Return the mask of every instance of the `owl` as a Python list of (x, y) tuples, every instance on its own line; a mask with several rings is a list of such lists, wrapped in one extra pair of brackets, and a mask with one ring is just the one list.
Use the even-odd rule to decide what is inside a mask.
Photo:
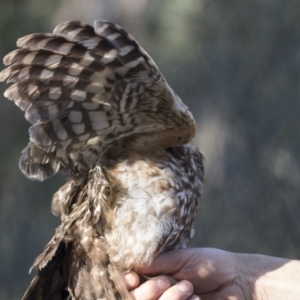
[(95, 21), (92, 26), (76, 20), (58, 25), (51, 34), (33, 34), (20, 38), (17, 43), (18, 49), (5, 56), (4, 63), (7, 67), (0, 74), (0, 81), (13, 83), (5, 92), (5, 96), (25, 112), (25, 117), (32, 125), (29, 130), (29, 144), (21, 153), (20, 168), (27, 177), (34, 180), (43, 181), (61, 171), (67, 174), (68, 182), (54, 194), (52, 201), (52, 212), (61, 217), (61, 224), (50, 241), (31, 267), (38, 270), (22, 300), (45, 300), (60, 299), (97, 300), (131, 299), (123, 281), (123, 274), (141, 265), (149, 265), (156, 256), (171, 249), (185, 247), (193, 233), (192, 227), (201, 198), (204, 173), (202, 155), (199, 149), (188, 144), (195, 135), (195, 121), (190, 111), (168, 84), (152, 59), (133, 38), (122, 27), (107, 21)]

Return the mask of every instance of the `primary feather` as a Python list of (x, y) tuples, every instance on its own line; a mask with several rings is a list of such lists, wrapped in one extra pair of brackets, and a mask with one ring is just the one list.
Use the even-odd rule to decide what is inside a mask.
[(20, 163), (21, 169), (27, 177), (42, 181), (54, 175), (61, 169), (75, 168), (79, 172), (85, 172), (95, 165), (98, 158), (116, 141), (137, 134), (153, 133), (165, 130), (177, 131), (177, 135), (169, 146), (184, 144), (192, 138), (195, 130), (192, 115), (183, 112), (186, 108), (170, 88), (152, 60), (133, 38), (119, 26), (106, 21), (95, 21), (94, 27), (80, 22), (68, 22), (58, 25), (52, 34), (32, 34), (19, 39), (17, 43), (20, 49), (13, 51), (4, 58), (4, 63), (10, 66), (0, 73), (0, 80), (15, 83), (4, 92), (6, 97), (12, 100), (25, 112), (25, 118), (34, 125), (29, 129), (30, 143), (23, 151)]

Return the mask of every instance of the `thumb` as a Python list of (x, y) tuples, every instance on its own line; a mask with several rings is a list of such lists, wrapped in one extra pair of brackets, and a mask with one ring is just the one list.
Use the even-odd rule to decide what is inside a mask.
[(189, 257), (188, 253), (189, 249), (180, 249), (182, 250), (178, 250), (168, 251), (163, 253), (156, 257), (153, 261), (149, 266), (140, 266), (136, 268), (136, 271), (141, 274), (148, 275), (170, 275), (176, 273), (182, 268), (186, 261), (186, 257)]

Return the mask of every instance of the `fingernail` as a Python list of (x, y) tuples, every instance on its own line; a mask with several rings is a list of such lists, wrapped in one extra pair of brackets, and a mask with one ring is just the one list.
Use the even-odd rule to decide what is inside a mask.
[(161, 276), (157, 278), (157, 285), (160, 289), (164, 290), (168, 288), (169, 286), (170, 288), (170, 283), (167, 277)]
[(189, 299), (190, 300), (201, 300), (200, 297), (196, 295), (192, 295)]
[(125, 278), (126, 282), (132, 286), (134, 286), (136, 282), (136, 280), (135, 275), (134, 277), (131, 273), (127, 273), (126, 275), (125, 273)]
[(178, 287), (183, 293), (188, 294), (192, 294), (193, 292), (193, 286), (190, 282), (186, 281), (181, 281), (183, 282), (178, 283)]

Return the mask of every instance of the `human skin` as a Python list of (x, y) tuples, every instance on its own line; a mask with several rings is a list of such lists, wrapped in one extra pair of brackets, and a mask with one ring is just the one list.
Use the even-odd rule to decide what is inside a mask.
[[(205, 300), (300, 300), (300, 261), (255, 254), (245, 254), (233, 253), (217, 249), (207, 248), (196, 248), (171, 251), (158, 256), (149, 267), (142, 267), (135, 270), (140, 274), (153, 277), (144, 283), (140, 284), (140, 278), (136, 272), (131, 272), (125, 275), (125, 280), (132, 295), (135, 300), (194, 300), (198, 299)], [(177, 280), (175, 284), (173, 278)]]

